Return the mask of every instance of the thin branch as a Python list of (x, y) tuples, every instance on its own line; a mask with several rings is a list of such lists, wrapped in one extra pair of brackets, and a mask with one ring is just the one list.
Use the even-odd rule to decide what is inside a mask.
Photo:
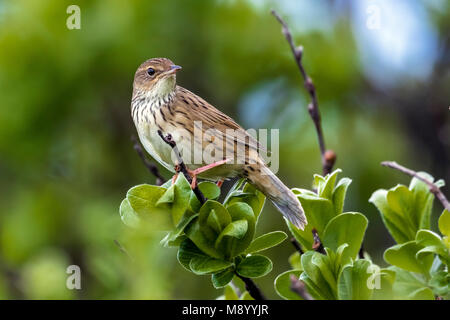
[(446, 210), (450, 211), (450, 204), (448, 200), (438, 186), (432, 182), (427, 179), (420, 176), (417, 172), (407, 168), (393, 161), (385, 161), (380, 164), (383, 166), (398, 170), (412, 177), (414, 177), (420, 180), (426, 184), (429, 188), (430, 192), (434, 194), (440, 201)]
[(249, 278), (244, 277), (239, 275), (240, 274), (235, 273), (237, 277), (238, 277), (244, 282), (246, 290), (247, 290), (252, 297), (256, 300), (266, 300), (265, 296), (262, 293), (258, 286)]
[(123, 253), (132, 261), (133, 261), (133, 259), (126, 249), (122, 246), (118, 240), (114, 239), (114, 243), (118, 246), (119, 250)]
[(141, 145), (135, 136), (134, 135), (131, 137), (132, 143), (133, 141), (133, 146), (138, 155), (141, 159), (146, 168), (156, 177), (156, 185), (162, 185), (165, 181), (164, 177), (161, 175), (159, 171), (157, 166), (153, 163), (149, 161), (146, 157), (144, 153)]
[(334, 151), (330, 150), (326, 150), (321, 121), (316, 90), (312, 80), (308, 75), (302, 63), (303, 47), (301, 46), (296, 47), (294, 43), (292, 35), (287, 24), (275, 10), (271, 10), (272, 15), (275, 17), (282, 26), (282, 31), (286, 39), (290, 46), (291, 50), (304, 81), (304, 85), (310, 96), (311, 102), (308, 106), (308, 111), (314, 123), (317, 133), (321, 157), (323, 171), (323, 175), (330, 173), (336, 160), (336, 155)]
[[(177, 164), (175, 168), (175, 169), (177, 173), (182, 172), (186, 178), (190, 185), (191, 184), (193, 180), (185, 164), (177, 147), (176, 143), (173, 139), (171, 134), (170, 133), (165, 136), (162, 132), (163, 131), (158, 130), (158, 133), (162, 140), (170, 146), (175, 154), (177, 158)], [(197, 185), (195, 185), (192, 190), (202, 205), (206, 202), (206, 198), (200, 190)]]
[(360, 249), (358, 253), (358, 257), (361, 259), (364, 259), (365, 258), (364, 253), (365, 253), (364, 246), (362, 243)]
[(304, 282), (297, 278), (295, 275), (291, 274), (290, 277), (291, 286), (290, 287), (291, 291), (292, 291), (297, 294), (305, 300), (314, 300), (314, 298), (308, 293), (305, 285)]
[(312, 249), (320, 253), (325, 254), (326, 254), (324, 247), (319, 237), (317, 230), (314, 228), (313, 227), (312, 231), (314, 242), (312, 246)]
[(295, 248), (299, 253), (301, 256), (304, 253), (300, 245), (297, 240), (293, 237), (290, 240), (290, 241)]

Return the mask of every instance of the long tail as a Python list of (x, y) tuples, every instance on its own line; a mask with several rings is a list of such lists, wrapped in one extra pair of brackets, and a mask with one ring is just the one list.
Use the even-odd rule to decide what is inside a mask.
[(248, 178), (252, 184), (254, 184), (260, 191), (264, 193), (267, 197), (287, 219), (297, 227), (303, 230), (305, 225), (307, 224), (307, 220), (300, 202), (290, 189), (284, 185), (278, 177), (270, 171), (270, 169), (263, 165), (259, 165), (255, 170), (248, 172)]

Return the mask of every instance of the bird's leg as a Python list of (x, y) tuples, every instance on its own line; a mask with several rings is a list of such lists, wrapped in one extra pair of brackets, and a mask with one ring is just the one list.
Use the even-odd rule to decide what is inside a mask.
[[(191, 188), (194, 189), (197, 185), (197, 175), (198, 175), (204, 172), (213, 168), (224, 164), (232, 160), (231, 158), (229, 159), (224, 159), (204, 166), (191, 171), (192, 170), (188, 170), (188, 173), (191, 175), (192, 179)], [(223, 179), (222, 182), (223, 184)]]
[(172, 185), (175, 184), (176, 181), (178, 177), (178, 175), (181, 170), (180, 166), (178, 164), (176, 165), (175, 166), (175, 174), (172, 178)]

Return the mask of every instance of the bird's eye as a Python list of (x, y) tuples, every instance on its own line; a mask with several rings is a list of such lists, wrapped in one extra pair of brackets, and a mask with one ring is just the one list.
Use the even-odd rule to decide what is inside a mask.
[(155, 74), (155, 70), (153, 68), (149, 68), (148, 67), (147, 72), (150, 76), (153, 76)]

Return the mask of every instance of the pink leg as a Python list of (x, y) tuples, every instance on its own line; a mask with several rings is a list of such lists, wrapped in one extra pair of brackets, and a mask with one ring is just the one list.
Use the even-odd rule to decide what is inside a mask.
[[(224, 164), (231, 161), (233, 159), (229, 158), (231, 159), (226, 159), (215, 162), (202, 167), (196, 169), (192, 171), (189, 170), (190, 175), (191, 173), (192, 178), (192, 182), (191, 187), (194, 188), (197, 186), (197, 175), (202, 173), (213, 168)], [(223, 179), (222, 182), (223, 184)]]
[(172, 185), (175, 184), (176, 181), (178, 177), (178, 175), (180, 171), (181, 170), (179, 165), (175, 165), (175, 172), (176, 172), (174, 176), (172, 178)]
[(191, 189), (193, 189), (197, 187), (197, 177), (196, 175), (192, 175)]
[(215, 162), (202, 167), (196, 169), (191, 172), (195, 175), (197, 175), (213, 168), (224, 164), (231, 161), (233, 159), (229, 158), (231, 159), (226, 159)]

